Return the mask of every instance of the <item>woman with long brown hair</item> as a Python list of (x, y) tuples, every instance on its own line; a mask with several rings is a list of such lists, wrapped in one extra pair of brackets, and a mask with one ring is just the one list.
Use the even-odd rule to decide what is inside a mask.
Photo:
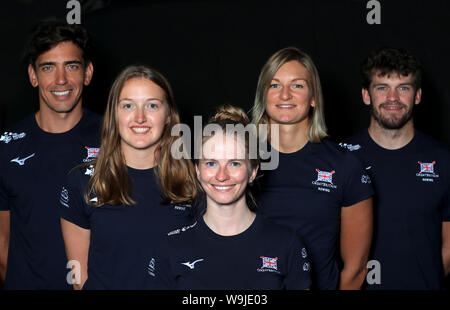
[(176, 160), (171, 154), (171, 145), (178, 137), (171, 135), (172, 126), (180, 122), (170, 85), (164, 77), (155, 70), (142, 66), (131, 66), (124, 69), (115, 80), (110, 91), (102, 128), (102, 140), (100, 150), (88, 150), (88, 152), (98, 152), (98, 159), (91, 164), (76, 168), (69, 174), (67, 183), (62, 190), (60, 200), (62, 230), (69, 261), (75, 262), (72, 272), (75, 276), (75, 289), (146, 289), (147, 268), (149, 264), (147, 252), (148, 247), (157, 246), (165, 233), (189, 221), (190, 217), (190, 204), (196, 196), (196, 189), (189, 180), (196, 181), (192, 163), (184, 159)]

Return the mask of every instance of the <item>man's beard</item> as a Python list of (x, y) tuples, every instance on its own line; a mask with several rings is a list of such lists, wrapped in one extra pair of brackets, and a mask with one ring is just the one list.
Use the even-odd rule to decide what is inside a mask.
[[(414, 110), (414, 104), (410, 105), (412, 106), (408, 110), (408, 106), (404, 104), (397, 101), (393, 102), (385, 102), (379, 105), (378, 109), (375, 109), (371, 100), (371, 106), (370, 104), (371, 111), (371, 115), (377, 122), (382, 128), (392, 130), (400, 129), (412, 119)], [(395, 104), (400, 105), (407, 112), (399, 117), (392, 115), (388, 117), (384, 114), (380, 113), (380, 109), (381, 111), (385, 105), (390, 105)]]

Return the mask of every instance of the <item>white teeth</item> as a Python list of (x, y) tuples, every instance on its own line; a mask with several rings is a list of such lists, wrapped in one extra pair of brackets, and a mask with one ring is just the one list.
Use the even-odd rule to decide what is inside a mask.
[(214, 186), (216, 189), (221, 190), (226, 190), (232, 188), (232, 186)]
[(52, 93), (58, 96), (62, 96), (67, 95), (71, 92), (68, 90), (67, 91), (57, 92), (58, 91), (53, 91)]
[(284, 108), (288, 108), (295, 107), (295, 105), (278, 105), (279, 107)]
[(146, 132), (151, 128), (146, 127), (148, 128), (138, 127), (140, 128), (136, 127), (131, 128), (134, 129), (132, 130), (138, 133), (142, 133)]

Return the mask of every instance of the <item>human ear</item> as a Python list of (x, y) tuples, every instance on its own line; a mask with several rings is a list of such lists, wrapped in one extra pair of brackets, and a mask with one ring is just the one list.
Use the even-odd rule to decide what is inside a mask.
[(38, 86), (38, 82), (37, 75), (32, 65), (30, 63), (28, 66), (28, 73), (30, 82), (33, 87), (37, 87)]

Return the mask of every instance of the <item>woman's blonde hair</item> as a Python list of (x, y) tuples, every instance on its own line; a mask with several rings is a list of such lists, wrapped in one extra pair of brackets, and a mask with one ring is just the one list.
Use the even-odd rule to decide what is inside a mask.
[[(157, 165), (155, 171), (164, 202), (173, 201), (177, 203), (191, 203), (195, 198), (197, 191), (195, 184), (196, 180), (194, 167), (191, 161), (187, 159), (174, 159), (171, 155), (171, 146), (178, 137), (170, 135), (172, 127), (180, 122), (177, 107), (175, 106), (172, 89), (164, 76), (154, 69), (143, 66), (129, 66), (124, 69), (115, 80), (110, 91), (102, 127), (100, 153), (94, 164), (95, 170), (85, 189), (84, 198), (86, 203), (97, 206), (101, 206), (105, 204), (118, 205), (132, 205), (136, 203), (131, 196), (131, 185), (125, 161), (122, 154), (120, 145), (121, 139), (118, 127), (118, 117), (117, 113), (120, 94), (126, 82), (134, 78), (142, 78), (150, 80), (163, 89), (168, 107), (168, 121), (164, 129), (158, 145), (155, 151), (155, 157)], [(90, 200), (94, 194), (97, 198), (97, 202), (93, 203)]]
[(328, 136), (325, 122), (324, 111), (324, 103), (319, 75), (318, 71), (310, 56), (294, 47), (288, 47), (278, 51), (270, 57), (263, 67), (259, 76), (254, 104), (252, 110), (253, 123), (257, 125), (262, 124), (269, 124), (269, 117), (266, 111), (266, 101), (267, 93), (273, 78), (281, 66), (290, 61), (297, 61), (305, 67), (308, 73), (308, 85), (312, 91), (312, 97), (316, 105), (310, 109), (310, 122), (307, 134), (308, 138), (311, 142), (318, 143), (324, 138)]

